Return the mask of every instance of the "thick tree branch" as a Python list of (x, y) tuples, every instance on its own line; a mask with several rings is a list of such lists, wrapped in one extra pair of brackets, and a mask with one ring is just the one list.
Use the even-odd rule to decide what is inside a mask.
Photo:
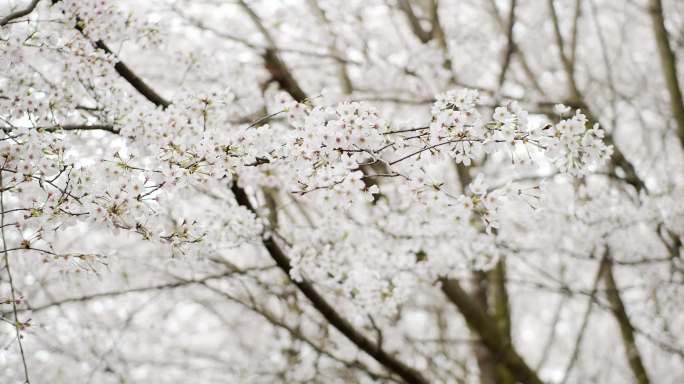
[[(334, 327), (344, 335), (359, 348), (371, 356), (391, 372), (395, 373), (408, 383), (429, 383), (426, 379), (419, 373), (382, 349), (373, 341), (358, 331), (344, 318), (340, 315), (326, 299), (321, 296), (311, 283), (304, 280), (295, 280), (290, 277), (291, 264), (289, 259), (273, 238), (269, 237), (262, 240), (265, 248), (281, 270), (288, 276), (293, 284), (309, 299), (316, 310)], [(243, 206), (256, 214), (256, 210), (243, 189), (234, 184), (231, 189), (239, 205)]]
[(665, 24), (663, 9), (661, 0), (650, 0), (649, 9), (653, 25), (653, 29), (661, 62), (662, 71), (669, 94), (672, 112), (677, 125), (677, 134), (683, 148), (684, 146), (684, 102), (678, 78), (676, 58), (671, 46)]
[(33, 0), (25, 8), (17, 10), (0, 19), (0, 28), (6, 25), (13, 20), (29, 15), (35, 9), (38, 4), (40, 0)]
[(416, 14), (414, 12), (409, 0), (399, 0), (398, 3), (399, 7), (406, 15), (410, 26), (415, 36), (424, 44), (428, 42), (432, 39), (433, 35), (431, 32), (426, 30), (421, 26), (420, 21)]
[[(598, 118), (593, 112), (578, 86), (575, 75), (574, 64), (566, 54), (564, 40), (560, 30), (560, 25), (558, 16), (555, 7), (554, 0), (548, 0), (548, 4), (551, 16), (555, 40), (558, 47), (559, 57), (565, 71), (569, 89), (570, 99), (565, 103), (572, 106), (581, 108), (587, 117), (590, 123), (599, 122)], [(633, 186), (638, 191), (646, 189), (645, 183), (638, 175), (634, 166), (624, 155), (618, 146), (616, 145), (612, 134), (608, 134), (605, 139), (606, 144), (613, 146), (614, 150), (610, 165), (612, 171), (619, 167), (624, 173), (624, 181)]]
[(266, 42), (268, 46), (262, 55), (265, 67), (271, 76), (271, 80), (276, 82), (278, 85), (298, 102), (304, 102), (308, 97), (294, 77), (285, 63), (278, 54), (278, 49), (275, 40), (267, 29), (263, 24), (260, 18), (253, 9), (242, 0), (238, 0), (238, 4), (252, 21), (259, 31)]
[[(118, 59), (114, 67), (114, 68), (118, 74), (124, 78), (130, 84), (141, 94), (156, 105), (166, 109), (171, 103), (151, 88), (148, 85), (143, 79), (138, 76), (125, 64)], [(109, 54), (114, 55), (107, 45), (103, 41), (99, 40), (95, 42), (95, 46)]]
[[(291, 279), (297, 287), (312, 303), (317, 310), (337, 329), (359, 348), (370, 355), (391, 372), (395, 373), (408, 383), (429, 383), (426, 379), (419, 373), (380, 348), (372, 341), (358, 331), (345, 319), (321, 296), (311, 284), (305, 281), (295, 281)], [(269, 254), (283, 272), (290, 276), (291, 265), (288, 258), (272, 237), (263, 240), (263, 244)], [(243, 189), (234, 184), (232, 190), (238, 204), (256, 213), (255, 209), (252, 205)], [(157, 93), (150, 89), (146, 84), (142, 83), (150, 92), (141, 92), (148, 100), (158, 106), (167, 107), (171, 103), (159, 97)], [(130, 80), (140, 79), (131, 72), (131, 76), (121, 76), (137, 89), (142, 85), (138, 82)], [(99, 47), (107, 47), (101, 41)], [(124, 64), (120, 63), (126, 68)]]
[(493, 315), (497, 325), (502, 333), (507, 339), (511, 340), (511, 324), (510, 307), (508, 293), (506, 287), (507, 276), (505, 259), (501, 258), (497, 263), (494, 269), (490, 273), (489, 279), (491, 284), (490, 290), (491, 291)]
[[(481, 337), (477, 337), (478, 331), (469, 325), (470, 331), (474, 334), (476, 338), (472, 343), (475, 356), (478, 364), (480, 377), (480, 384), (515, 384), (515, 379), (505, 365), (501, 363), (497, 357), (499, 351), (491, 351), (483, 341)], [(504, 338), (505, 336), (510, 344), (511, 341), (506, 332), (501, 329), (497, 311), (502, 308), (497, 308), (500, 303), (500, 299), (495, 291), (497, 290), (493, 269), (491, 272), (475, 271), (472, 272), (472, 290), (469, 295), (473, 302), (479, 306), (485, 314), (491, 317), (492, 321), (500, 330)]]
[(650, 381), (642, 360), (636, 341), (634, 328), (631, 323), (623, 302), (613, 274), (612, 262), (608, 258), (608, 263), (604, 277), (604, 281), (606, 285), (606, 295), (610, 304), (612, 312), (619, 326), (625, 351), (629, 365), (635, 377), (638, 384), (649, 384)]
[(457, 306), (468, 324), (472, 329), (476, 330), (482, 341), (492, 353), (497, 360), (507, 367), (516, 380), (524, 384), (542, 384), (544, 383), (515, 350), (509, 340), (502, 334), (493, 320), (467, 293), (456, 280), (450, 279), (441, 279), (442, 290), (450, 301)]
[(105, 131), (117, 134), (120, 132), (111, 125), (105, 124), (95, 124), (91, 125), (83, 124), (67, 124), (65, 125), (37, 127), (36, 129), (45, 131), (50, 132), (55, 132), (60, 130), (67, 131), (89, 131), (98, 130)]
[(269, 48), (264, 51), (263, 58), (265, 67), (271, 76), (272, 81), (274, 81), (296, 101), (299, 102), (304, 102), (308, 97), (306, 93), (301, 88), (289, 69), (274, 49)]
[[(141, 78), (130, 69), (127, 65), (117, 58), (116, 62), (114, 66), (115, 71), (143, 96), (148, 100), (154, 104), (161, 107), (162, 109), (166, 109), (171, 103), (154, 90)], [(95, 47), (102, 50), (106, 53), (115, 57), (117, 57), (110, 48), (101, 40), (98, 40), (93, 43)], [(75, 27), (84, 37), (89, 38), (85, 32), (85, 26), (82, 20), (78, 19)]]

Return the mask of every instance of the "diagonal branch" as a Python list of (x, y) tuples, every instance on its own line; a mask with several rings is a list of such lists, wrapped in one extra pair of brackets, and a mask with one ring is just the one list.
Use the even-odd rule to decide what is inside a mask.
[[(421, 374), (399, 360), (382, 349), (378, 348), (377, 344), (358, 331), (327, 302), (310, 283), (303, 281), (295, 281), (291, 279), (293, 283), (312, 303), (321, 315), (360, 349), (367, 353), (382, 365), (389, 371), (395, 373), (408, 383), (428, 384), (428, 381)], [(291, 265), (289, 259), (272, 237), (263, 239), (263, 244), (271, 257), (285, 274), (290, 275)], [(143, 82), (129, 81), (138, 78), (131, 71), (132, 76), (121, 76), (125, 79), (151, 102), (160, 107), (167, 107), (170, 103), (160, 97)], [(233, 185), (232, 190), (238, 204), (256, 213), (244, 190), (236, 185)], [(151, 90), (149, 92), (141, 92), (140, 87)], [(107, 47), (101, 41), (98, 47)], [(125, 67), (124, 63), (120, 62)]]
[(433, 37), (431, 32), (426, 30), (421, 26), (420, 21), (416, 14), (414, 12), (409, 0), (399, 0), (398, 4), (400, 9), (405, 13), (408, 19), (411, 28), (416, 37), (424, 44), (430, 41)]
[[(520, 63), (527, 79), (537, 92), (541, 95), (545, 96), (546, 94), (539, 83), (536, 75), (532, 69), (523, 50), (515, 40), (514, 35), (512, 34), (508, 36), (510, 43), (512, 40), (513, 48), (513, 52)], [(507, 26), (508, 27), (499, 11), (497, 4), (495, 0), (489, 0), (493, 15), (499, 28), (501, 29), (503, 33), (507, 33)]]
[[(575, 75), (575, 66), (566, 53), (564, 40), (560, 30), (560, 24), (554, 0), (548, 0), (549, 9), (553, 26), (555, 40), (558, 47), (559, 57), (565, 71), (569, 89), (570, 99), (566, 104), (576, 106), (582, 109), (589, 120), (592, 124), (599, 121), (597, 117), (592, 111), (583, 94), (578, 86)], [(613, 146), (614, 150), (611, 160), (610, 166), (613, 173), (616, 168), (621, 168), (624, 173), (624, 181), (633, 186), (637, 191), (646, 190), (646, 186), (644, 182), (638, 175), (633, 163), (628, 160), (620, 149), (615, 143), (613, 134), (608, 134), (605, 139), (606, 144)]]
[(650, 381), (642, 360), (635, 338), (635, 330), (631, 322), (621, 297), (620, 292), (614, 277), (611, 259), (609, 257), (604, 279), (606, 286), (606, 295), (610, 304), (610, 308), (619, 326), (625, 351), (629, 365), (633, 373), (638, 384), (649, 384)]
[(678, 127), (677, 132), (678, 138), (684, 148), (684, 103), (677, 72), (677, 68), (676, 57), (673, 51), (669, 40), (668, 33), (665, 27), (665, 23), (662, 4), (661, 0), (650, 0), (649, 9), (652, 21), (663, 74), (670, 97), (670, 101), (673, 115)]
[(515, 51), (514, 30), (515, 21), (516, 15), (516, 10), (517, 0), (511, 0), (508, 16), (508, 24), (506, 33), (507, 35), (507, 44), (506, 49), (504, 55), (504, 59), (498, 81), (499, 87), (503, 85), (505, 81), (506, 75), (510, 65), (512, 57)]
[[(115, 71), (143, 96), (152, 103), (164, 109), (166, 109), (171, 103), (154, 90), (141, 78), (136, 74), (122, 61), (117, 58), (116, 62), (114, 66)], [(98, 40), (93, 43), (96, 48), (100, 49), (109, 55), (116, 57), (112, 50), (101, 40)], [(85, 38), (90, 39), (85, 32), (85, 26), (83, 22), (80, 18), (77, 18), (75, 29), (81, 33)], [(58, 0), (53, 0), (53, 4), (57, 2)]]
[[(290, 277), (291, 264), (289, 259), (271, 236), (262, 240), (264, 246), (279, 268), (289, 277), (291, 282), (309, 299), (316, 310), (334, 327), (349, 339), (354, 344), (372, 357), (390, 371), (395, 373), (408, 383), (429, 383), (421, 374), (397, 359), (381, 348), (373, 341), (355, 329), (346, 319), (341, 316), (325, 298), (321, 296), (311, 283), (304, 280), (298, 281)], [(235, 184), (231, 188), (238, 204), (256, 214), (257, 212), (243, 189)]]
[(278, 49), (275, 40), (263, 23), (261, 19), (251, 7), (242, 0), (238, 0), (238, 4), (252, 21), (259, 31), (266, 42), (268, 47), (262, 55), (265, 67), (271, 76), (272, 80), (278, 83), (278, 85), (298, 102), (304, 102), (308, 97), (294, 77), (291, 71), (278, 54)]
[(0, 28), (6, 25), (13, 20), (29, 15), (36, 7), (40, 0), (32, 0), (30, 4), (28, 4), (26, 8), (15, 11), (0, 19)]
[(506, 366), (512, 375), (520, 382), (526, 384), (543, 384), (543, 382), (538, 376), (536, 372), (531, 368), (527, 364), (501, 332), (490, 316), (475, 302), (472, 299), (456, 280), (450, 279), (441, 279), (442, 290), (450, 301), (459, 308), (469, 326), (477, 332), (485, 346), (491, 351), (493, 356), (501, 363)]

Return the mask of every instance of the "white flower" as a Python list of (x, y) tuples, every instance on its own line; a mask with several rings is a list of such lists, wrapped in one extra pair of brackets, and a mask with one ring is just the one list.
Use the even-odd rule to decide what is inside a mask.
[(472, 193), (478, 195), (483, 195), (487, 194), (488, 186), (484, 180), (484, 176), (481, 172), (480, 174), (478, 174), (474, 180), (470, 183), (469, 188)]
[(496, 107), (493, 116), (494, 120), (500, 123), (502, 123), (506, 122), (510, 119), (512, 115), (511, 114), (507, 109), (506, 107)]
[(568, 115), (571, 111), (571, 107), (563, 105), (564, 104), (555, 104), (553, 108), (555, 114), (562, 116)]

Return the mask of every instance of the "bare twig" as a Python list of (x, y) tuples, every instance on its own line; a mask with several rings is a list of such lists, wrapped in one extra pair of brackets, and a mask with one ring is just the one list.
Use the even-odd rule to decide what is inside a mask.
[(511, 62), (512, 57), (515, 51), (514, 31), (514, 27), (516, 14), (515, 15), (517, 0), (511, 0), (508, 16), (507, 41), (507, 46), (504, 55), (504, 59), (499, 77), (498, 83), (500, 88), (504, 84), (507, 72)]
[[(24, 371), (26, 384), (30, 384), (29, 374), (25, 355), (22, 340), (21, 330), (24, 326), (18, 319), (17, 305), (15, 288), (11, 271), (9, 254), (6, 243), (4, 222), (5, 218), (4, 201), (4, 191), (0, 190), (0, 233), (2, 238), (3, 246), (4, 262), (8, 277), (8, 281), (10, 288), (10, 296), (13, 316), (14, 318), (14, 327)], [(3, 184), (3, 180), (2, 171), (0, 171), (0, 189)]]
[(570, 374), (579, 355), (582, 341), (585, 335), (591, 313), (593, 309), (593, 305), (595, 301), (595, 297), (598, 287), (600, 281), (607, 268), (607, 253), (605, 253), (601, 260), (594, 279), (587, 303), (587, 304), (578, 333), (576, 337), (572, 353), (565, 369), (563, 377), (560, 383), (565, 384), (569, 378)]

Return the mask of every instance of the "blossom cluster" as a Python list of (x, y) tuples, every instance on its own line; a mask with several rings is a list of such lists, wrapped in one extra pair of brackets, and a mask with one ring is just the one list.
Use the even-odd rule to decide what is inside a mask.
[(450, 155), (458, 162), (468, 166), (471, 162), (484, 154), (504, 149), (514, 153), (516, 144), (533, 147), (544, 152), (562, 172), (577, 176), (583, 175), (592, 168), (603, 163), (612, 153), (611, 148), (603, 143), (603, 132), (596, 122), (591, 128), (587, 128), (588, 122), (586, 116), (579, 111), (571, 118), (562, 120), (555, 124), (532, 130), (527, 112), (516, 102), (511, 102), (506, 105), (495, 108), (491, 121), (484, 121), (477, 110), (478, 94), (475, 90), (448, 91), (438, 96), (432, 108), (433, 118), (429, 128), (431, 148), (447, 146)]
[(292, 193), (303, 195), (316, 191), (320, 191), (319, 197), (333, 205), (338, 202), (344, 207), (352, 200), (352, 196), (361, 191), (366, 198), (372, 200), (372, 195), (378, 192), (377, 186), (366, 186), (363, 180), (366, 177), (360, 169), (364, 165), (374, 163), (387, 138), (383, 134), (388, 128), (387, 122), (381, 118), (375, 110), (367, 105), (355, 102), (345, 102), (334, 106), (318, 106), (309, 108), (302, 104), (292, 104), (284, 106), (292, 128), (282, 137), (275, 136), (272, 140), (272, 155), (265, 155), (269, 161), (281, 161), (294, 171), (295, 184), (289, 186)]
[(542, 129), (543, 135), (539, 140), (541, 145), (545, 147), (548, 156), (552, 159), (554, 164), (561, 172), (576, 176), (581, 176), (587, 173), (590, 169), (602, 164), (612, 155), (612, 147), (606, 145), (603, 141), (605, 134), (596, 122), (588, 129), (589, 120), (578, 109), (572, 117), (562, 120), (556, 124)]
[[(570, 118), (542, 128), (535, 127), (519, 103), (511, 102), (495, 109), (490, 119), (480, 111), (478, 93), (473, 90), (453, 90), (438, 95), (424, 126), (396, 129), (374, 108), (365, 103), (347, 101), (335, 104), (317, 103), (316, 97), (300, 104), (278, 96), (277, 111), (261, 119), (258, 87), (216, 88), (178, 92), (166, 108), (155, 108), (141, 102), (115, 70), (115, 58), (93, 45), (95, 39), (111, 40), (108, 31), (119, 37), (140, 36), (145, 23), (111, 24), (101, 22), (117, 10), (105, 1), (85, 11), (81, 3), (70, 1), (60, 5), (67, 23), (79, 23), (83, 33), (71, 32), (72, 42), (47, 40), (19, 28), (21, 38), (5, 43), (21, 53), (40, 45), (46, 59), (64, 61), (63, 71), (55, 76), (64, 84), (85, 84), (85, 91), (77, 87), (54, 87), (33, 74), (35, 68), (22, 60), (16, 61), (14, 76), (3, 79), (9, 96), (0, 99), (8, 112), (4, 117), (7, 137), (2, 142), (3, 172), (14, 173), (15, 188), (7, 189), (17, 207), (31, 213), (21, 220), (23, 232), (42, 231), (48, 227), (63, 230), (77, 223), (113, 233), (124, 232), (172, 249), (172, 254), (219, 255), (223, 250), (273, 235), (290, 239), (293, 277), (310, 279), (340, 290), (350, 298), (364, 297), (362, 307), (372, 308), (383, 302), (398, 303), (410, 283), (403, 273), (412, 269), (429, 281), (468, 267), (488, 268), (500, 256), (494, 247), (506, 201), (521, 196), (520, 187), (491, 188), (483, 175), (458, 182), (446, 176), (455, 162), (459, 167), (476, 165), (485, 155), (539, 152), (562, 172), (579, 177), (601, 164), (611, 154), (598, 127), (586, 129), (587, 119), (579, 112)], [(236, 204), (228, 189), (236, 181), (258, 200), (272, 193), (318, 212), (310, 225), (319, 227), (306, 235), (271, 222), (263, 215)], [(79, 135), (66, 128), (76, 121), (83, 131), (94, 123), (107, 131), (99, 136)], [(115, 134), (117, 138), (93, 150), (92, 141)], [(373, 282), (373, 294), (358, 289)], [(286, 123), (277, 120), (285, 114)]]

